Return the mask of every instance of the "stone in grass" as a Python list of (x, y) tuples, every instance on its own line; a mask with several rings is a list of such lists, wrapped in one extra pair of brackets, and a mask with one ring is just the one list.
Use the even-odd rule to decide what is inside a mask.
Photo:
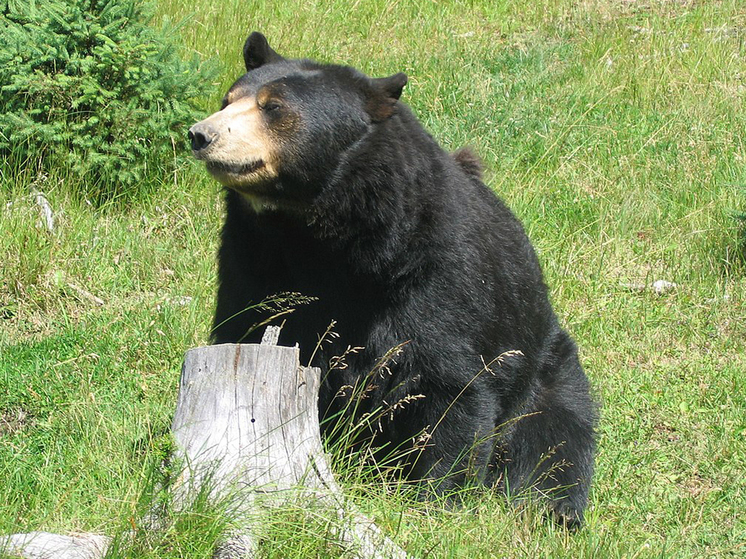
[(670, 292), (674, 290), (678, 286), (676, 283), (665, 280), (657, 280), (651, 284), (651, 288), (654, 293), (658, 295), (662, 295)]

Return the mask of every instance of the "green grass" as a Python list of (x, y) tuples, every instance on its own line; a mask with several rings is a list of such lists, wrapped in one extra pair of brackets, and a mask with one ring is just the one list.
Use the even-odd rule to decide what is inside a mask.
[[(461, 510), (416, 502), (397, 488), (342, 472), (350, 496), (416, 557), (739, 557), (746, 553), (746, 272), (733, 213), (746, 211), (746, 7), (742, 2), (547, 0), (472, 2), (306, 0), (298, 4), (239, 0), (181, 2), (159, 0), (160, 15), (187, 21), (180, 27), (186, 51), (214, 57), (223, 69), (205, 109), (217, 108), (224, 90), (241, 71), (241, 46), (250, 29), (263, 30), (280, 53), (351, 64), (376, 77), (403, 70), (411, 77), (403, 98), (447, 149), (472, 144), (485, 160), (489, 183), (522, 218), (539, 252), (556, 307), (581, 347), (581, 356), (603, 406), (596, 476), (586, 528), (568, 535), (531, 512), (517, 514), (498, 496), (476, 491)], [(121, 532), (138, 516), (138, 503), (161, 432), (170, 425), (183, 351), (207, 341), (214, 295), (214, 257), (221, 218), (220, 190), (197, 165), (188, 164), (161, 184), (152, 196), (95, 208), (74, 194), (75, 177), (49, 177), (40, 184), (56, 212), (57, 232), (44, 232), (28, 186), (38, 178), (32, 168), (0, 171), (0, 533), (35, 530)], [(287, 509), (271, 519), (260, 556), (334, 557), (340, 552), (324, 538), (324, 522)], [(169, 537), (140, 545), (140, 557), (207, 557), (216, 526), (208, 508), (173, 523)], [(662, 278), (679, 286), (662, 295), (634, 288)], [(70, 284), (104, 300), (101, 306)]]

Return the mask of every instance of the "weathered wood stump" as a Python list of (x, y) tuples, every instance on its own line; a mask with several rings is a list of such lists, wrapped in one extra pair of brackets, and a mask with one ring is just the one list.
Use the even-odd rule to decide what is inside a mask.
[[(233, 512), (255, 519), (262, 517), (256, 510), (271, 512), (271, 508), (300, 497), (311, 506), (325, 508), (333, 520), (339, 541), (355, 558), (407, 558), (405, 552), (384, 535), (378, 527), (346, 501), (332, 474), (322, 448), (317, 408), (320, 374), (318, 369), (300, 367), (298, 349), (273, 345), (226, 344), (193, 349), (186, 352), (172, 431), (176, 446), (175, 458), (186, 466), (174, 487), (175, 507), (186, 509), (194, 495), (206, 486), (212, 500), (229, 499), (236, 503)], [(110, 538), (88, 534), (68, 536), (34, 532), (0, 538), (0, 549), (30, 559), (93, 559), (104, 557)], [(254, 557), (255, 545), (251, 521), (237, 533), (226, 535), (227, 539), (215, 552), (215, 558)]]

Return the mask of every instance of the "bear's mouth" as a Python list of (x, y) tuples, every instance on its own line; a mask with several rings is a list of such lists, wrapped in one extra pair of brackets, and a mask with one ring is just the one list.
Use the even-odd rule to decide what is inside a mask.
[(207, 170), (212, 173), (219, 174), (245, 175), (253, 173), (263, 168), (266, 164), (260, 159), (246, 163), (240, 164), (235, 164), (216, 161), (210, 161), (206, 162)]

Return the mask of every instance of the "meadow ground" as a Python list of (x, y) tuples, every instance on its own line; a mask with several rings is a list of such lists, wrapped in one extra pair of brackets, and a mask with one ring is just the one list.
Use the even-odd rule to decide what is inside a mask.
[[(295, 4), (240, 0), (158, 1), (159, 17), (188, 18), (179, 29), (186, 52), (214, 58), (222, 70), (205, 110), (216, 109), (225, 89), (241, 71), (241, 47), (249, 30), (262, 30), (282, 54), (349, 63), (376, 77), (404, 70), (411, 78), (403, 97), (446, 149), (473, 145), (488, 166), (488, 182), (522, 219), (540, 255), (558, 313), (575, 338), (602, 408), (596, 476), (586, 528), (572, 535), (530, 514), (516, 514), (500, 496), (475, 492), (462, 510), (416, 503), (392, 488), (342, 472), (351, 496), (416, 557), (742, 557), (746, 552), (746, 277), (735, 212), (746, 208), (746, 5), (736, 0), (544, 0), (472, 2), (304, 0)], [(208, 340), (215, 285), (214, 257), (221, 219), (221, 191), (198, 166), (187, 160), (150, 195), (97, 208), (74, 194), (75, 177), (35, 174), (1, 167), (0, 208), (0, 533), (36, 530), (116, 533), (136, 522), (139, 496), (174, 407), (183, 351)], [(316, 532), (322, 522), (287, 509), (274, 517), (261, 551), (263, 557), (337, 557), (341, 552)], [(208, 557), (217, 517), (204, 513), (182, 516), (166, 535), (120, 555), (136, 557)], [(58, 222), (52, 235), (39, 226), (39, 212), (28, 190), (32, 184), (47, 194)], [(658, 279), (677, 284), (659, 295), (651, 286)]]

